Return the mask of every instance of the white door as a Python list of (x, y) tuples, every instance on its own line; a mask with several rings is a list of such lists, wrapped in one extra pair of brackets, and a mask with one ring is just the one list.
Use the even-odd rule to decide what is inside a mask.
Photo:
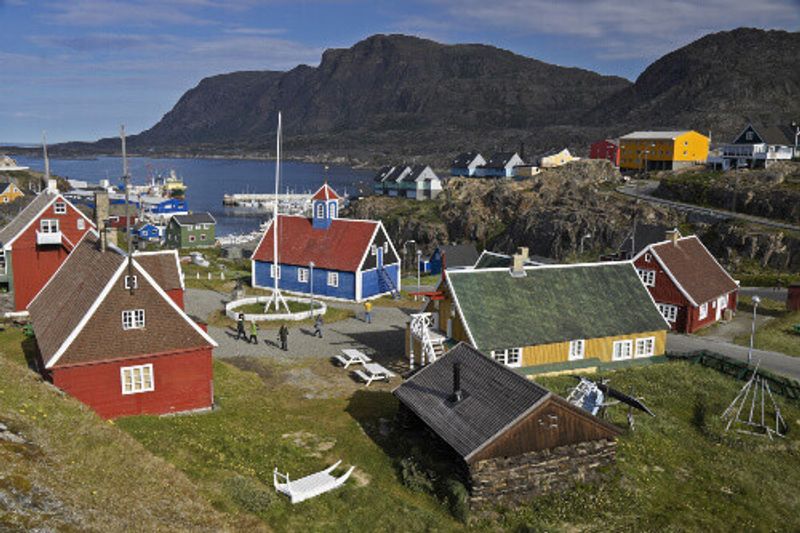
[(727, 307), (728, 298), (726, 294), (725, 296), (718, 297), (716, 308), (716, 319), (717, 321), (721, 319), (724, 311)]

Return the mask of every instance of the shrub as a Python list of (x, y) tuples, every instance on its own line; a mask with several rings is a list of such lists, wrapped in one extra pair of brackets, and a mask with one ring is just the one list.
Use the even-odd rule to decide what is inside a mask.
[(261, 483), (254, 479), (237, 475), (226, 481), (225, 486), (226, 491), (234, 502), (247, 511), (257, 515), (265, 515), (276, 499), (276, 493), (268, 489)]
[(707, 409), (707, 404), (705, 396), (701, 395), (698, 395), (695, 400), (693, 407), (692, 418), (692, 425), (701, 432), (705, 432), (707, 425), (706, 419)]
[(433, 493), (433, 477), (432, 473), (423, 469), (412, 456), (400, 460), (400, 474), (402, 483), (412, 491)]
[(457, 480), (451, 478), (446, 481), (445, 486), (447, 502), (451, 513), (454, 517), (462, 522), (466, 523), (469, 516), (469, 494), (464, 484)]

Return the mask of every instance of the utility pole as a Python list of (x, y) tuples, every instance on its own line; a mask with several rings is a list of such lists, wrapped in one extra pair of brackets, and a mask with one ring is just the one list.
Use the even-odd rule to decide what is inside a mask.
[(134, 292), (135, 286), (136, 285), (133, 281), (132, 252), (132, 235), (130, 229), (129, 196), (129, 178), (130, 180), (127, 158), (126, 145), (125, 126), (121, 124), (120, 129), (121, 144), (123, 164), (123, 181), (125, 189), (125, 211), (126, 223), (128, 263), (127, 268), (128, 286), (131, 296)]

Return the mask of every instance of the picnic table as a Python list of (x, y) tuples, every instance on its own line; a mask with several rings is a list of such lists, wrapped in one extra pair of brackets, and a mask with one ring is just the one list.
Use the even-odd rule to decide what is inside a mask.
[(396, 375), (378, 363), (363, 363), (363, 370), (359, 369), (354, 372), (365, 382), (366, 386), (369, 386), (373, 381), (380, 380), (384, 380), (388, 381)]
[(348, 368), (352, 364), (366, 364), (371, 362), (371, 359), (361, 351), (354, 349), (342, 349), (342, 355), (336, 355), (335, 359), (341, 363), (344, 368)]

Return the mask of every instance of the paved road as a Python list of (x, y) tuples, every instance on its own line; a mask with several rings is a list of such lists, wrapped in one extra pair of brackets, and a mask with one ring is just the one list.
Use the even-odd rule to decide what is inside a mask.
[(739, 289), (741, 295), (750, 296), (757, 295), (761, 298), (771, 299), (785, 304), (787, 297), (787, 289), (783, 288), (759, 287), (743, 287)]
[[(667, 341), (667, 350), (676, 353), (685, 353), (703, 350), (718, 353), (742, 361), (747, 361), (748, 347), (741, 346), (721, 341), (711, 338), (669, 333)], [(781, 353), (762, 350), (753, 350), (753, 362), (761, 361), (761, 366), (776, 373), (790, 377), (800, 381), (800, 358), (788, 356)]]
[(616, 189), (619, 193), (653, 203), (668, 206), (686, 212), (692, 212), (715, 218), (726, 220), (731, 218), (785, 230), (796, 231), (800, 231), (800, 226), (781, 222), (775, 220), (743, 214), (725, 210), (708, 208), (686, 203), (663, 199), (651, 195), (659, 183), (651, 180), (630, 185), (626, 185)]

